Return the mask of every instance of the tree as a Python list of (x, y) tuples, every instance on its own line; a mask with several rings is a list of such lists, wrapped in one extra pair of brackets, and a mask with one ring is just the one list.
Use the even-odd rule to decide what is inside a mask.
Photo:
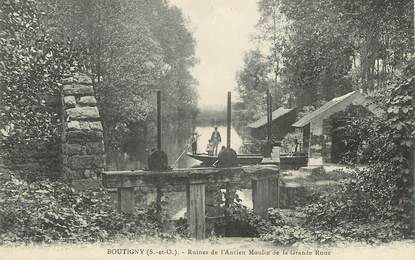
[(263, 0), (258, 3), (260, 14), (258, 25), (258, 36), (262, 43), (269, 47), (266, 55), (271, 67), (281, 80), (277, 87), (280, 91), (294, 99), (297, 106), (309, 105), (322, 100), (328, 100), (356, 88), (364, 91), (371, 91), (381, 88), (387, 80), (392, 78), (394, 73), (413, 58), (412, 50), (413, 28), (413, 14), (412, 1), (407, 0), (393, 1), (388, 0), (374, 1), (360, 1), (314, 0), (310, 1), (300, 0)]
[(88, 61), (92, 76), (95, 78), (95, 87), (99, 107), (104, 120), (104, 135), (108, 161), (115, 161), (118, 154), (126, 152), (141, 157), (137, 159), (144, 160), (146, 151), (154, 145), (155, 136), (152, 130), (155, 126), (154, 109), (155, 105), (154, 94), (155, 89), (161, 89), (163, 93), (163, 125), (166, 134), (172, 132), (171, 136), (166, 135), (167, 140), (174, 140), (174, 131), (188, 135), (191, 130), (196, 111), (196, 101), (195, 82), (189, 71), (194, 62), (194, 41), (186, 26), (179, 9), (168, 5), (167, 1), (127, 0), (108, 1), (88, 0), (84, 1), (74, 0), (67, 1), (59, 0), (54, 2), (42, 1), (49, 14), (44, 24), (58, 38), (71, 37), (77, 44), (88, 47), (89, 52)]
[(0, 51), (0, 85), (1, 91), (0, 102), (2, 109), (0, 120), (6, 129), (2, 147), (7, 153), (6, 157), (15, 160), (19, 159), (21, 163), (26, 163), (30, 155), (24, 148), (33, 147), (37, 148), (43, 144), (47, 146), (56, 144), (60, 137), (59, 129), (61, 125), (59, 110), (59, 106), (52, 103), (58, 98), (61, 86), (60, 82), (64, 76), (81, 69), (82, 65), (78, 61), (82, 55), (82, 51), (74, 49), (70, 42), (59, 42), (52, 39), (48, 33), (41, 29), (40, 23), (42, 12), (33, 0), (10, 0), (2, 2), (0, 17), (0, 40), (1, 44)]
[(244, 112), (239, 115), (243, 117), (238, 119), (238, 121), (246, 122), (252, 121), (257, 119), (266, 113), (266, 92), (273, 85), (273, 80), (271, 79), (272, 71), (267, 59), (257, 50), (246, 53), (244, 60), (244, 67), (238, 74), (236, 79), (238, 84), (237, 87), (238, 92), (244, 104)]

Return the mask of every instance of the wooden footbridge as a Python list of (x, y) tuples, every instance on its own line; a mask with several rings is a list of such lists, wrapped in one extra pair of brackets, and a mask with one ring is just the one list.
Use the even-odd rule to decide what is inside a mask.
[(275, 165), (254, 165), (250, 166), (223, 168), (193, 168), (163, 171), (118, 171), (104, 172), (102, 180), (105, 187), (110, 188), (117, 188), (118, 206), (119, 211), (127, 213), (133, 213), (136, 203), (134, 199), (134, 187), (147, 186), (154, 186), (160, 188), (170, 185), (184, 185), (186, 188), (187, 210), (187, 218), (190, 234), (193, 238), (202, 239), (206, 238), (205, 209), (205, 189), (207, 184), (237, 184), (251, 182), (252, 188), (253, 212), (261, 216), (266, 217), (268, 208), (273, 208), (278, 207), (278, 189), (279, 167)]

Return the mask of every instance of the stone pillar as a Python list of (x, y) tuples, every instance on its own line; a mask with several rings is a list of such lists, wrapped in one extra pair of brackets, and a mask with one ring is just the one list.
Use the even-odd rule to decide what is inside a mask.
[(83, 74), (77, 74), (65, 79), (63, 85), (61, 98), (63, 111), (62, 116), (63, 123), (62, 134), (62, 157), (63, 177), (77, 189), (86, 189), (100, 185), (100, 176), (104, 168), (104, 153), (103, 130), (92, 84), (91, 78)]
[(269, 178), (262, 179), (252, 179), (252, 193), (253, 209), (254, 213), (263, 217), (266, 218), (268, 217), (268, 208), (279, 208), (279, 182), (278, 178)]
[(308, 124), (302, 128), (302, 149), (301, 151), (306, 153), (308, 157), (309, 155), (310, 157), (310, 124)]
[(323, 160), (322, 149), (324, 140), (323, 131), (323, 122), (321, 121), (314, 121), (310, 123), (310, 146), (309, 161), (308, 165), (311, 166), (319, 166), (323, 165)]
[(322, 131), (323, 135), (323, 140), (322, 153), (323, 163), (329, 163), (333, 161), (331, 161), (332, 145), (332, 130), (333, 126), (332, 121), (331, 119), (327, 119), (323, 120), (323, 127)]

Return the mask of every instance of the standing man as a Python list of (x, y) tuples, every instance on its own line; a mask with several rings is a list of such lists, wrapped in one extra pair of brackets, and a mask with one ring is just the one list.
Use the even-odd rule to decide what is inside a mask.
[(213, 146), (213, 149), (214, 155), (217, 155), (218, 151), (218, 146), (220, 142), (221, 144), (221, 137), (219, 132), (217, 128), (217, 126), (215, 126), (214, 131), (212, 133), (211, 138)]
[(294, 153), (297, 153), (298, 151), (298, 144), (299, 146), (298, 139), (296, 138), (294, 138), (294, 142), (295, 148)]
[(190, 141), (192, 149), (192, 153), (195, 154), (197, 153), (197, 140), (198, 136), (197, 132), (194, 132), (192, 136), (191, 137)]

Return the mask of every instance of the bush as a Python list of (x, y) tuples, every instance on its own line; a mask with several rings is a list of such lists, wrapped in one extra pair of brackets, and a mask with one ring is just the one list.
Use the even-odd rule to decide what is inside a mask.
[(407, 67), (408, 75), (406, 79), (400, 79), (380, 94), (377, 98), (377, 102), (386, 112), (386, 118), (375, 118), (355, 119), (350, 126), (348, 136), (361, 138), (357, 140), (350, 140), (350, 142), (365, 143), (363, 152), (368, 159), (368, 167), (363, 170), (356, 170), (349, 179), (343, 183), (339, 192), (321, 196), (318, 202), (305, 207), (309, 228), (323, 230), (355, 240), (364, 240), (370, 242), (391, 240), (411, 237), (414, 225), (413, 214), (414, 210), (413, 199), (413, 181), (414, 177), (410, 170), (409, 158), (410, 152), (414, 145), (413, 140), (415, 133), (415, 122), (414, 109), (412, 105), (412, 92), (414, 88), (414, 65)]
[[(60, 113), (59, 94), (62, 87), (61, 83), (65, 75), (70, 75), (80, 70), (85, 71), (85, 65), (80, 61), (86, 61), (86, 49), (74, 48), (71, 42), (57, 42), (40, 26), (43, 12), (39, 7), (37, 1), (29, 0), (10, 0), (0, 2), (0, 65), (0, 148), (4, 153), (5, 163), (18, 167), (23, 176), (32, 179), (43, 178), (42, 174), (49, 175), (56, 172), (59, 163), (54, 151), (58, 152), (58, 146), (60, 139), (62, 120)], [(44, 160), (40, 154), (47, 154), (48, 150), (53, 155), (45, 156), (48, 160)]]
[(159, 236), (159, 224), (150, 218), (146, 210), (137, 211), (132, 215), (120, 214), (113, 207), (113, 202), (110, 196), (105, 190), (99, 189), (82, 192), (76, 192), (69, 186), (61, 182), (45, 180), (29, 183), (13, 176), (3, 184), (0, 190), (0, 243), (15, 242), (29, 243), (34, 242), (44, 242), (48, 243), (57, 241), (72, 242), (82, 241), (87, 242), (111, 240), (121, 237), (128, 238), (146, 236)]

